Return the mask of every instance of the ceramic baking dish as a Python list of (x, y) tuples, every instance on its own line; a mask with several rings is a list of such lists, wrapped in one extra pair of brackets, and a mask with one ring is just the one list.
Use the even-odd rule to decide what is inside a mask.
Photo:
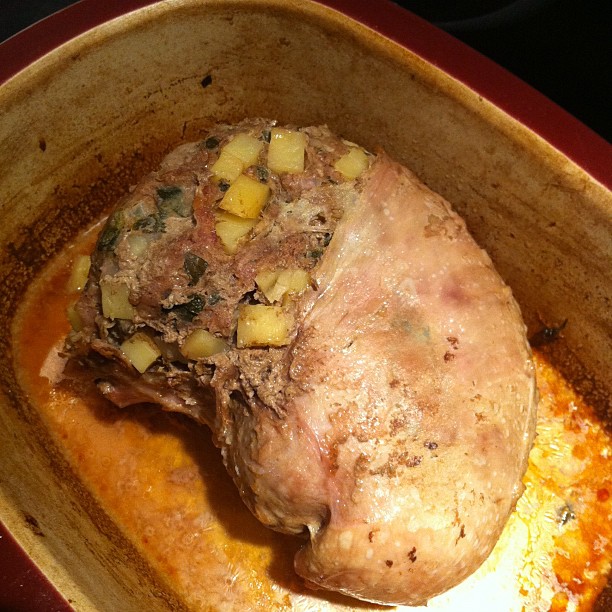
[(332, 130), (369, 148), (383, 145), (389, 153), (413, 169), (426, 184), (446, 197), (464, 218), (477, 241), (486, 248), (520, 303), (531, 335), (568, 321), (555, 343), (546, 346), (546, 357), (595, 411), (603, 427), (610, 424), (612, 325), (610, 302), (612, 295), (612, 154), (610, 145), (535, 91), (473, 51), (390, 2), (277, 0), (127, 0), (119, 6), (99, 0), (84, 0), (0, 45), (0, 520), (4, 525), (2, 562), (24, 555), (47, 577), (40, 582), (30, 564), (10, 580), (37, 609), (70, 604), (77, 610), (143, 610), (181, 609), (189, 604), (139, 552), (84, 484), (39, 415), (36, 404), (19, 383), (13, 332), (14, 317), (28, 287), (50, 260), (178, 142), (195, 138), (212, 120), (232, 120), (261, 115), (299, 124), (327, 123)]

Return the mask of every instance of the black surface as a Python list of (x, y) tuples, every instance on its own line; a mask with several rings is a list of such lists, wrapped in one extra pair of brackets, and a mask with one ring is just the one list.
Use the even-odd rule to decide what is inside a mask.
[(612, 141), (612, 1), (606, 0), (399, 0), (398, 3), (442, 28), (516, 75), (579, 119), (609, 141)]
[[(612, 141), (612, 0), (395, 0), (399, 4), (439, 26), (518, 76), (551, 99), (609, 141)], [(0, 41), (44, 17), (72, 3), (68, 0), (0, 0)]]

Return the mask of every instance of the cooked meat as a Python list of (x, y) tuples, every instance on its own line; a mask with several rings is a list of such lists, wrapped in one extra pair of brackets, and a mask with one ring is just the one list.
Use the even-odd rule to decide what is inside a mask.
[(307, 582), (372, 602), (417, 605), (457, 584), (477, 569), (490, 553), (523, 489), (521, 482), (535, 430), (536, 391), (532, 361), (520, 313), (510, 291), (447, 202), (420, 183), (412, 173), (380, 152), (375, 156), (331, 134), (325, 127), (278, 128), (271, 122), (256, 119), (233, 126), (215, 126), (202, 142), (179, 147), (115, 209), (99, 238), (85, 289), (72, 317), (76, 328), (66, 343), (74, 365), (85, 365), (107, 397), (121, 407), (140, 402), (159, 403), (163, 409), (184, 412), (210, 426), (229, 472), (249, 509), (267, 526), (292, 534), (310, 534), (310, 539), (296, 556), (295, 569)]

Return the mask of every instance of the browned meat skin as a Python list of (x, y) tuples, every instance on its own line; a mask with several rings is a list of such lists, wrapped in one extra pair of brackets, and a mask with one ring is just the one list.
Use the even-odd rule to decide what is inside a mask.
[[(80, 308), (87, 327), (70, 341), (73, 359), (92, 363), (102, 392), (120, 406), (140, 401), (157, 401), (163, 408), (187, 413), (211, 427), (229, 471), (247, 505), (265, 525), (289, 533), (310, 532), (310, 542), (296, 555), (295, 570), (309, 582), (376, 603), (417, 605), (454, 586), (478, 568), (491, 551), (518, 497), (535, 428), (536, 391), (531, 357), (518, 307), (485, 253), (474, 244), (463, 223), (444, 200), (423, 186), (410, 172), (380, 153), (358, 181), (327, 180), (330, 164), (344, 145), (324, 130), (312, 129), (312, 141), (317, 141), (316, 164), (302, 176), (271, 180), (280, 199), (271, 201), (253, 236), (233, 257), (223, 254), (215, 238), (211, 211), (219, 199), (204, 170), (211, 154), (185, 147), (164, 163), (167, 182), (192, 185), (193, 219), (179, 220), (152, 246), (152, 258), (134, 263), (120, 241), (112, 253), (99, 250)], [(253, 290), (257, 269), (289, 265), (309, 269), (314, 283), (292, 306), (297, 321), (289, 346), (230, 350), (195, 363), (174, 358), (171, 347), (161, 361), (140, 377), (125, 364), (116, 343), (144, 323), (157, 331), (168, 345), (179, 345), (189, 329), (201, 324), (232, 341), (236, 306)], [(99, 314), (98, 276), (127, 274), (128, 270), (139, 278), (133, 290), (139, 320), (112, 325)], [(209, 304), (190, 321), (167, 315), (192, 289), (181, 271), (187, 250), (203, 256), (209, 265), (197, 288), (205, 297), (220, 292), (223, 304)], [(149, 181), (137, 188), (121, 211), (129, 218), (159, 183)], [(211, 387), (216, 394), (216, 408), (202, 406)], [(306, 253), (319, 243), (323, 256), (313, 260)], [(312, 243), (314, 236), (334, 235), (330, 242)], [(100, 355), (111, 360), (100, 367)]]

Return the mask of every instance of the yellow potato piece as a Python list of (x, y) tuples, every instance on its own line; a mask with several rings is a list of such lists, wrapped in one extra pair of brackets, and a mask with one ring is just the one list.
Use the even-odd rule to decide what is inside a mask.
[(135, 312), (134, 308), (129, 301), (129, 288), (127, 284), (123, 282), (115, 282), (112, 280), (107, 281), (103, 279), (100, 281), (102, 312), (105, 317), (113, 319), (120, 319), (133, 320)]
[(90, 256), (86, 255), (80, 255), (75, 258), (71, 271), (67, 286), (68, 291), (72, 293), (81, 291), (85, 286), (88, 276), (91, 264)]
[(269, 306), (258, 304), (254, 305), (245, 305), (240, 308), (237, 327), (237, 348), (276, 346), (288, 345), (290, 332), (293, 324), (292, 317), (279, 306)]
[(233, 254), (237, 251), (241, 238), (247, 234), (256, 223), (256, 219), (245, 219), (223, 211), (217, 211), (216, 218), (215, 231), (222, 243), (224, 250), (229, 254)]
[(298, 294), (305, 290), (310, 285), (310, 274), (304, 270), (295, 268), (297, 269), (288, 269), (281, 271), (276, 284), (280, 286), (284, 291), (284, 293), (291, 294)]
[(307, 271), (296, 268), (294, 269), (279, 269), (272, 271), (265, 270), (258, 273), (255, 280), (259, 288), (270, 302), (275, 302), (290, 294), (298, 294), (305, 290), (310, 284), (310, 275)]
[(215, 162), (211, 167), (211, 171), (216, 178), (220, 180), (224, 180), (230, 184), (236, 180), (242, 173), (245, 167), (244, 162), (239, 158), (223, 149)]
[(251, 135), (244, 133), (240, 133), (223, 148), (223, 152), (229, 153), (243, 162), (245, 168), (255, 164), (258, 160), (259, 155), (264, 145), (262, 141)]
[(128, 245), (132, 254), (136, 257), (140, 257), (148, 251), (151, 241), (149, 237), (145, 235), (136, 233), (128, 235), (127, 240)]
[(77, 332), (81, 331), (84, 327), (83, 322), (81, 317), (76, 309), (76, 303), (68, 305), (66, 312), (68, 320), (73, 330)]
[(258, 287), (264, 294), (268, 300), (273, 301), (268, 297), (268, 293), (275, 285), (279, 275), (280, 270), (262, 270), (256, 275), (255, 280)]
[(225, 341), (217, 337), (205, 329), (196, 329), (187, 337), (180, 350), (184, 357), (188, 359), (196, 359), (205, 358), (223, 351), (227, 348)]
[(267, 164), (270, 170), (276, 173), (299, 173), (304, 171), (304, 164), (306, 141), (306, 135), (302, 132), (295, 131), (282, 128), (275, 128), (271, 130), (271, 138), (268, 150)]
[(132, 336), (121, 344), (121, 349), (123, 353), (128, 360), (140, 373), (144, 373), (148, 368), (161, 354), (161, 352), (155, 342), (147, 335), (141, 332), (137, 332)]
[(358, 147), (352, 147), (349, 151), (337, 160), (334, 165), (334, 168), (346, 178), (352, 180), (356, 178), (364, 171), (368, 168), (368, 157), (364, 150)]
[(258, 181), (246, 175), (240, 175), (229, 188), (225, 194), (220, 204), (220, 208), (232, 214), (242, 218), (253, 219), (257, 218), (267, 202), (269, 196), (270, 190), (269, 186)]

